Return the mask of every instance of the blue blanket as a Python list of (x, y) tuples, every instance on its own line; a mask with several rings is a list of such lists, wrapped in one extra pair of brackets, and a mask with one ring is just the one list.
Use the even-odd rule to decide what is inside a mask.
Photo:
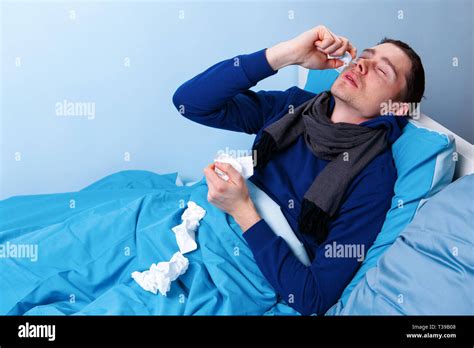
[[(176, 186), (177, 173), (160, 175), (144, 171), (126, 171), (111, 175), (78, 192), (14, 197), (0, 202), (0, 245), (2, 249), (0, 260), (0, 315), (228, 315), (299, 314), (282, 302), (259, 270), (238, 226), (232, 218), (207, 202), (207, 186), (204, 179), (191, 186)], [(197, 233), (198, 249), (185, 255), (191, 261), (187, 272), (172, 283), (167, 296), (155, 295), (142, 289), (130, 276), (133, 271), (145, 271), (153, 263), (168, 261), (175, 252), (179, 250), (171, 228), (181, 222), (181, 215), (190, 199), (207, 211)]]

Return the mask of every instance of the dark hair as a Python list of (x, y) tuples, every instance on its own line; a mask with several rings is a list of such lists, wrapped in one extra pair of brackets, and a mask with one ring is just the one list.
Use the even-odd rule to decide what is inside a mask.
[(425, 86), (425, 74), (423, 66), (420, 58), (418, 54), (407, 44), (399, 40), (390, 39), (385, 37), (378, 44), (390, 43), (398, 47), (407, 55), (411, 62), (411, 69), (406, 78), (407, 85), (405, 90), (399, 96), (401, 102), (414, 102), (419, 103), (423, 97)]

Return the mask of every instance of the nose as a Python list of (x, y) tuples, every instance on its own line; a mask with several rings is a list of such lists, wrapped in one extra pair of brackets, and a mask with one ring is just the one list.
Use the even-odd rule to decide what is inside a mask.
[(359, 74), (364, 75), (366, 74), (368, 70), (367, 63), (365, 60), (366, 59), (357, 59), (359, 60), (355, 61), (356, 69), (359, 73)]

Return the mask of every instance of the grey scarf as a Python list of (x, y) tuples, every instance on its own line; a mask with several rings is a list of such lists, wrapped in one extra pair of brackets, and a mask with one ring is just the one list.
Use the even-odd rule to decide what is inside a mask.
[(319, 245), (327, 238), (329, 222), (334, 219), (342, 203), (345, 192), (351, 181), (371, 160), (385, 149), (388, 144), (386, 137), (386, 129), (376, 129), (349, 123), (332, 123), (330, 119), (330, 105), (331, 93), (327, 91), (319, 94), (296, 108), (264, 129), (260, 140), (254, 145), (255, 163), (256, 168), (260, 168), (266, 165), (273, 153), (281, 151), (295, 142), (299, 136), (303, 135), (306, 143), (316, 157), (330, 161), (323, 170), (315, 179), (304, 195), (302, 206), (298, 221), (299, 227), (304, 234), (314, 234)]

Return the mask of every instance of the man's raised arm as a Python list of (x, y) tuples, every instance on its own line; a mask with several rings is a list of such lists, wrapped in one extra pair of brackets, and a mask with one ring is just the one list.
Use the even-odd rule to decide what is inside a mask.
[(342, 61), (327, 59), (327, 54), (342, 55), (347, 49), (355, 58), (355, 50), (347, 39), (333, 34), (323, 26), (318, 26), (288, 41), (284, 41), (270, 48), (261, 50), (251, 54), (240, 55), (217, 63), (180, 86), (173, 96), (173, 103), (180, 113), (187, 118), (204, 125), (224, 129), (255, 134), (262, 128), (266, 120), (271, 118), (284, 108), (290, 91), (264, 91), (254, 92), (248, 89), (254, 86), (261, 80), (274, 74), (280, 69), (286, 66), (296, 64), (312, 69), (322, 69), (335, 68), (342, 65)]
[(265, 119), (275, 113), (279, 106), (283, 108), (285, 99), (285, 91), (261, 91), (257, 93), (249, 90), (261, 80), (276, 73), (269, 64), (265, 54), (266, 49), (263, 49), (254, 53), (241, 55), (219, 62), (180, 86), (174, 94), (173, 99), (174, 105), (183, 116), (193, 121), (207, 126), (252, 134), (256, 134), (264, 124)]

